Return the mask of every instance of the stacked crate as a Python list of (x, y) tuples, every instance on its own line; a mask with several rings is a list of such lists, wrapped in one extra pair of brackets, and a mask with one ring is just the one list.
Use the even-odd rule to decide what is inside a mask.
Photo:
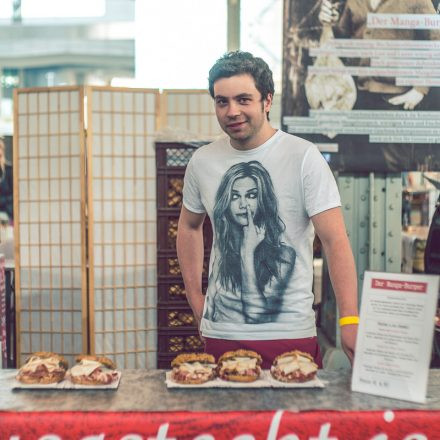
[[(184, 287), (176, 252), (176, 241), (178, 220), (182, 203), (182, 192), (185, 169), (193, 153), (201, 144), (157, 142), (156, 147), (157, 181), (157, 240), (158, 248), (157, 252), (158, 282), (158, 368), (170, 369), (170, 362), (178, 353), (203, 351), (203, 344), (199, 337), (193, 313), (187, 301)], [(209, 256), (212, 240), (212, 231), (208, 220), (206, 220), (203, 229), (205, 249), (205, 254), (202, 284), (205, 292), (207, 283)]]

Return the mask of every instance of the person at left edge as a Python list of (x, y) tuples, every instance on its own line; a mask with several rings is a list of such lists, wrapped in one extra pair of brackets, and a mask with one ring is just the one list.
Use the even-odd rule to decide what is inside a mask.
[(0, 141), (0, 212), (7, 216), (8, 221), (13, 222), (13, 178), (12, 165), (7, 162), (6, 157), (6, 150), (4, 142), (1, 138)]

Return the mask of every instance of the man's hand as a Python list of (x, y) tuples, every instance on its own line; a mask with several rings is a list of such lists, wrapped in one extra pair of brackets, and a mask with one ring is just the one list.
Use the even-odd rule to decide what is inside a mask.
[(195, 292), (190, 295), (187, 294), (187, 299), (192, 309), (199, 336), (203, 343), (205, 341), (200, 330), (201, 320), (202, 320), (205, 300), (205, 294), (204, 296), (201, 290), (200, 292)]
[(204, 343), (205, 343), (205, 339), (202, 335), (200, 327), (201, 323), (201, 318), (200, 320), (196, 319), (198, 333), (200, 340)]
[(345, 325), (340, 328), (341, 332), (341, 343), (343, 350), (349, 359), (351, 364), (353, 364), (354, 355), (358, 328), (358, 324), (348, 324), (350, 325)]
[(329, 0), (323, 0), (318, 18), (322, 24), (328, 24), (332, 25), (339, 21), (340, 15), (338, 9), (339, 3), (333, 3)]
[(389, 103), (393, 105), (403, 105), (404, 110), (412, 110), (421, 102), (425, 95), (414, 88), (412, 88), (407, 92), (401, 95), (396, 96), (388, 100)]

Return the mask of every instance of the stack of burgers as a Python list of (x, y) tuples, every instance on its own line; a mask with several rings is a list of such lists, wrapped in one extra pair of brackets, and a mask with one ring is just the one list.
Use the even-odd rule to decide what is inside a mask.
[(110, 384), (118, 379), (118, 373), (116, 370), (116, 365), (108, 358), (101, 356), (80, 355), (76, 359), (77, 363), (69, 371), (67, 362), (61, 355), (51, 352), (36, 352), (26, 359), (24, 364), (19, 370), (15, 379), (24, 384), (38, 384), (42, 385), (58, 383), (65, 379), (69, 379), (72, 383), (90, 385), (106, 385)]

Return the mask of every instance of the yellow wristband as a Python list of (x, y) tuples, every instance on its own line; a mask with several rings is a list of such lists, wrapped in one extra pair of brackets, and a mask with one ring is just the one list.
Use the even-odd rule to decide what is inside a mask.
[(339, 319), (339, 324), (341, 327), (346, 325), (355, 324), (359, 324), (359, 316), (346, 316)]

